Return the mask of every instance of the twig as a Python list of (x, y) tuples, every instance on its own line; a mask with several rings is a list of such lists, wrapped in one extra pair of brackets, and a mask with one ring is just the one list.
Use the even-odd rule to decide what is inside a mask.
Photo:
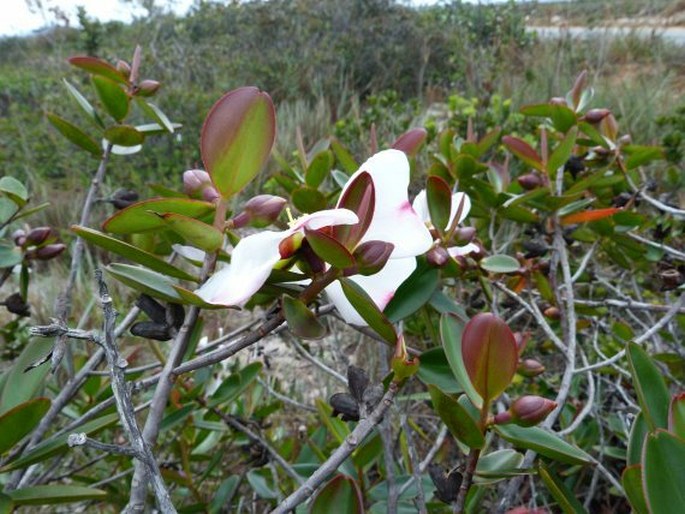
[[(576, 299), (575, 303), (579, 305), (594, 307), (603, 307), (610, 306), (630, 310), (660, 312), (667, 312), (673, 307), (668, 305), (663, 305), (653, 304), (635, 301), (625, 301), (608, 298), (603, 300), (586, 300)], [(685, 306), (679, 310), (678, 314), (685, 314)]]
[(273, 396), (277, 399), (283, 402), (293, 406), (297, 408), (311, 412), (318, 412), (315, 408), (308, 405), (303, 404), (291, 398), (286, 395), (280, 393), (274, 389), (267, 383), (260, 378), (258, 376), (256, 381), (266, 389), (267, 393)]
[(453, 506), (453, 512), (456, 514), (460, 514), (464, 512), (464, 510), (467, 494), (471, 486), (481, 451), (480, 449), (472, 448), (469, 453), (463, 479), (460, 486), (457, 498)]
[[(417, 485), (417, 493), (415, 501), (419, 514), (427, 514), (426, 501), (421, 476), (420, 464), (416, 447), (414, 443), (413, 431), (407, 420), (407, 415), (403, 413), (400, 417), (400, 425), (405, 434), (412, 471), (413, 480)], [(400, 497), (401, 493), (399, 489), (397, 496)]]
[(392, 404), (398, 390), (398, 385), (392, 381), (380, 402), (374, 409), (367, 418), (363, 418), (327, 460), (307, 479), (305, 483), (283, 501), (277, 508), (273, 510), (271, 514), (285, 514), (289, 512), (312, 496), (317, 488), (344, 462), (382, 420), (384, 415)]
[(289, 339), (295, 350), (300, 355), (306, 360), (324, 372), (333, 377), (340, 382), (347, 385), (347, 379), (342, 375), (328, 366), (324, 363), (317, 359), (312, 355), (303, 347), (295, 336), (289, 335)]
[[(425, 457), (421, 462), (419, 466), (419, 475), (424, 474), (442, 446), (448, 433), (448, 428), (444, 425), (442, 425), (433, 445)], [(401, 496), (409, 489), (416, 479), (416, 477), (412, 475), (399, 489), (398, 495)]]
[(138, 458), (139, 456), (137, 451), (131, 447), (108, 443), (101, 442), (88, 437), (84, 432), (71, 434), (67, 439), (67, 443), (69, 447), (85, 446), (94, 449), (108, 453), (113, 454), (130, 456)]
[(648, 239), (642, 237), (632, 232), (628, 232), (627, 235), (633, 239), (637, 241), (647, 245), (658, 249), (682, 261), (685, 261), (685, 253), (682, 252), (663, 243), (657, 243)]

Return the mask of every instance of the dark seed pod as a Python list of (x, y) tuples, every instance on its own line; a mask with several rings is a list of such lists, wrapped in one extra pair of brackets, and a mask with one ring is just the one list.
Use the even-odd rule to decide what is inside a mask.
[(364, 369), (354, 366), (349, 366), (347, 373), (349, 391), (357, 403), (362, 403), (363, 401), (364, 394), (369, 384), (369, 377)]
[(122, 209), (138, 201), (139, 197), (138, 193), (136, 191), (124, 189), (120, 189), (115, 191), (110, 200), (116, 209)]
[(171, 339), (170, 329), (168, 325), (151, 321), (140, 321), (142, 322), (137, 322), (131, 326), (130, 333), (135, 336), (142, 337), (159, 341), (167, 341)]
[(384, 393), (383, 385), (379, 384), (373, 384), (367, 388), (364, 392), (363, 397), (363, 404), (365, 407), (367, 412), (371, 412), (378, 404), (382, 398)]
[(359, 408), (355, 399), (349, 393), (336, 393), (329, 398), (329, 403), (333, 409), (332, 417), (337, 417), (340, 413), (342, 421), (359, 421), (360, 417)]
[(456, 469), (448, 473), (447, 474), (439, 464), (431, 464), (429, 467), (429, 474), (436, 488), (435, 495), (439, 500), (447, 504), (452, 504), (457, 498), (463, 477)]
[(178, 330), (180, 329), (184, 322), (185, 316), (185, 311), (182, 305), (174, 303), (169, 303), (167, 306), (166, 319), (167, 323), (174, 328)]
[(20, 293), (14, 293), (6, 298), (4, 304), (8, 311), (14, 314), (16, 314), (22, 317), (28, 317), (30, 314), (30, 306), (25, 302)]
[(135, 305), (139, 308), (153, 321), (160, 324), (167, 324), (166, 310), (164, 307), (151, 297), (145, 294), (141, 294), (137, 300)]
[(673, 290), (677, 288), (685, 282), (685, 276), (676, 269), (672, 268), (661, 271), (659, 275), (662, 283), (661, 291)]
[(579, 173), (585, 170), (585, 166), (583, 158), (578, 156), (571, 156), (566, 163), (564, 167), (564, 170), (569, 172), (572, 176), (575, 179)]
[(528, 259), (543, 256), (548, 252), (549, 248), (544, 242), (533, 240), (524, 240), (522, 244), (525, 251), (524, 258)]

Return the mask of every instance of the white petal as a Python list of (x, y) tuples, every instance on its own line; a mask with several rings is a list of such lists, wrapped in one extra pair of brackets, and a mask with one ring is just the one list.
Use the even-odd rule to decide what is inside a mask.
[(278, 232), (265, 231), (243, 238), (235, 247), (231, 255), (231, 264), (216, 273), (195, 292), (208, 303), (221, 305), (242, 306), (259, 290), (269, 276), (273, 267), (281, 258), (279, 250), (279, 243), (293, 231)]
[(398, 150), (386, 150), (376, 154), (366, 161), (350, 179), (348, 184), (364, 171), (368, 172), (373, 180), (375, 191), (375, 208), (371, 223), (362, 241), (380, 240), (392, 243), (395, 247), (391, 257), (395, 258), (419, 255), (426, 252), (432, 246), (432, 238), (423, 220), (418, 217), (408, 200), (409, 171), (409, 164), (405, 154)]
[(307, 214), (296, 220), (292, 230), (296, 230), (305, 227), (311, 230), (317, 230), (324, 227), (339, 225), (353, 225), (359, 222), (358, 215), (349, 209), (338, 208), (319, 211), (309, 214)]
[(419, 218), (426, 223), (430, 222), (430, 215), (428, 207), (426, 190), (424, 189), (419, 192), (415, 198), (412, 205), (413, 208)]
[[(356, 275), (349, 278), (362, 288), (373, 300), (376, 305), (382, 310), (386, 307), (399, 287), (412, 273), (416, 267), (416, 261), (414, 257), (390, 259), (380, 272), (369, 276)], [(365, 327), (367, 324), (348, 301), (343, 292), (340, 284), (336, 281), (327, 287), (325, 291), (330, 300), (336, 307), (343, 319), (348, 323)]]
[(478, 250), (479, 248), (475, 243), (469, 243), (464, 246), (457, 246), (448, 248), (447, 250), (450, 256), (454, 257), (458, 256), (465, 255)]
[(452, 195), (450, 216), (448, 226), (444, 228), (446, 229), (450, 226), (456, 215), (459, 206), (463, 197), (464, 201), (464, 205), (459, 219), (457, 223), (461, 223), (467, 216), (471, 208), (471, 200), (467, 194), (459, 192)]

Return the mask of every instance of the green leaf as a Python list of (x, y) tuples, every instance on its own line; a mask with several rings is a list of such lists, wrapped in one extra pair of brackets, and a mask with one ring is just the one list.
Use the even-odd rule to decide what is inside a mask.
[(199, 278), (160, 259), (154, 255), (130, 244), (93, 229), (73, 225), (70, 229), (85, 240), (139, 264), (146, 266), (152, 270), (168, 276), (184, 280), (199, 282)]
[(508, 478), (514, 474), (518, 474), (523, 472), (521, 469), (524, 459), (521, 453), (511, 449), (503, 449), (494, 451), (480, 457), (477, 464), (476, 471), (476, 483), (481, 484), (489, 484), (494, 483), (504, 478)]
[(557, 502), (562, 511), (566, 514), (580, 514), (588, 512), (578, 500), (575, 495), (543, 462), (538, 462), (538, 470), (539, 474), (549, 491)]
[(571, 445), (552, 432), (547, 431), (539, 427), (522, 427), (512, 424), (508, 425), (499, 425), (494, 427), (501, 437), (510, 442), (517, 447), (534, 450), (538, 453), (554, 460), (568, 464), (589, 464), (592, 460), (585, 452)]
[(511, 136), (504, 136), (502, 139), (502, 143), (516, 156), (526, 164), (540, 171), (544, 171), (544, 166), (542, 162), (542, 159), (534, 149), (526, 142), (521, 139)]
[(668, 415), (670, 396), (662, 374), (644, 349), (632, 342), (627, 345), (626, 350), (629, 366), (639, 403), (650, 431), (668, 426)]
[(264, 499), (274, 499), (278, 497), (276, 491), (268, 484), (266, 479), (260, 471), (259, 469), (251, 469), (246, 476), (248, 482), (258, 496)]
[(623, 471), (621, 481), (625, 491), (626, 495), (635, 514), (649, 514), (649, 510), (647, 506), (642, 480), (642, 466), (637, 464), (627, 466)]
[(358, 163), (354, 159), (351, 154), (337, 139), (331, 139), (330, 145), (336, 157), (337, 161), (346, 173), (349, 174), (356, 172), (359, 167)]
[(8, 386), (3, 388), (0, 398), (0, 413), (5, 413), (11, 409), (30, 400), (44, 385), (45, 377), (49, 370), (49, 366), (44, 365), (30, 370), (24, 371), (31, 365), (42, 360), (52, 349), (52, 344), (50, 340), (34, 339), (29, 342), (19, 356), (14, 361), (10, 369), (6, 373)]
[(181, 236), (189, 244), (208, 252), (214, 252), (220, 249), (223, 244), (224, 238), (224, 233), (213, 226), (188, 216), (176, 213), (164, 213), (159, 215), (170, 229)]
[(102, 76), (119, 83), (124, 84), (128, 84), (128, 81), (115, 67), (104, 61), (94, 57), (84, 56), (76, 56), (68, 59), (71, 64), (92, 74)]
[(685, 503), (685, 455), (685, 441), (663, 430), (659, 429), (654, 433), (647, 435), (643, 456), (643, 485), (649, 512), (653, 514), (677, 514), (682, 512), (682, 507)]
[(121, 122), (128, 114), (130, 100), (127, 94), (118, 83), (103, 76), (93, 76), (92, 81), (97, 94), (105, 109), (117, 122)]
[(577, 121), (577, 117), (573, 110), (564, 105), (557, 105), (556, 104), (540, 104), (523, 106), (519, 111), (526, 116), (536, 116), (545, 117), (551, 119), (555, 129), (564, 133), (568, 131)]
[(8, 491), (7, 493), (16, 505), (49, 505), (63, 503), (79, 502), (87, 500), (101, 500), (107, 498), (107, 492), (103, 490), (81, 486), (65, 485), (39, 485)]
[(47, 398), (36, 398), (16, 406), (0, 415), (0, 455), (10, 449), (26, 435), (31, 432), (40, 421), (50, 407), (50, 400)]
[(27, 202), (29, 197), (27, 189), (22, 182), (10, 176), (3, 176), (0, 180), (0, 190), (13, 200), (19, 207), (23, 207)]
[(203, 125), (200, 145), (203, 162), (218, 192), (225, 198), (229, 198), (244, 188), (260, 171), (268, 159), (274, 142), (276, 126), (274, 106), (268, 94), (260, 91), (254, 87), (244, 87), (229, 92), (216, 102), (209, 113)]
[(462, 388), (472, 403), (478, 408), (482, 408), (483, 403), (483, 399), (472, 383), (467, 372), (462, 353), (462, 338), (464, 327), (464, 323), (456, 316), (450, 313), (446, 313), (441, 316), (440, 323), (440, 334), (443, 348), (446, 356), (455, 378)]
[(494, 255), (483, 258), (480, 262), (480, 267), (485, 270), (496, 273), (512, 273), (519, 270), (521, 266), (517, 259), (507, 255)]
[(391, 322), (395, 323), (408, 317), (417, 311), (430, 300), (439, 284), (439, 270), (431, 266), (424, 262), (421, 262), (410, 276), (400, 285), (392, 299), (384, 310), (384, 314), (389, 318)]
[(331, 171), (335, 159), (333, 153), (327, 149), (316, 154), (309, 164), (305, 174), (305, 180), (307, 185), (313, 188), (318, 188)]
[(326, 333), (326, 329), (304, 303), (300, 300), (283, 294), (282, 301), (282, 309), (290, 331), (297, 336), (306, 339), (321, 339)]
[(62, 80), (70, 95), (74, 98), (81, 109), (88, 117), (92, 121), (101, 128), (104, 128), (104, 124), (95, 110), (88, 100), (82, 95), (78, 89), (65, 79)]
[(668, 430), (675, 435), (685, 440), (685, 393), (680, 393), (672, 397), (669, 407)]
[(11, 514), (14, 510), (14, 504), (10, 496), (0, 492), (0, 514)]
[(360, 286), (348, 278), (340, 278), (339, 281), (346, 298), (366, 323), (386, 341), (394, 346), (397, 340), (397, 335), (392, 324), (378, 308), (374, 302)]
[[(18, 213), (19, 207), (14, 201), (9, 198), (4, 196), (0, 196), (0, 225), (5, 225)], [(14, 245), (7, 242), (6, 246), (10, 247)]]
[(173, 133), (175, 128), (181, 127), (179, 126), (181, 125), (172, 123), (163, 111), (158, 106), (137, 96), (136, 101), (138, 105), (144, 113), (155, 121), (158, 126), (168, 133)]
[(313, 500), (309, 513), (312, 514), (329, 514), (334, 511), (337, 514), (364, 514), (362, 494), (355, 480), (346, 475), (338, 474), (324, 485), (319, 491)]
[(116, 125), (107, 129), (104, 133), (104, 138), (109, 142), (115, 145), (126, 147), (131, 147), (139, 145), (143, 143), (145, 138), (144, 134), (138, 131), (135, 127), (128, 125)]
[(353, 256), (345, 246), (332, 237), (320, 231), (305, 229), (305, 236), (315, 254), (333, 267), (343, 269), (351, 267), (355, 265), (355, 260)]
[(71, 142), (90, 153), (94, 156), (100, 158), (102, 154), (102, 150), (96, 141), (75, 125), (52, 113), (47, 113), (46, 115), (51, 124), (65, 137)]
[(547, 165), (547, 169), (550, 177), (556, 177), (558, 171), (563, 167), (570, 157), (576, 141), (578, 131), (577, 127), (573, 127), (568, 132), (564, 138), (555, 148), (549, 158)]
[(240, 396), (256, 379), (262, 368), (262, 362), (254, 362), (241, 369), (236, 373), (231, 374), (226, 380), (225, 379), (208, 400), (208, 407), (211, 408), (223, 404), (228, 405)]
[(625, 160), (625, 165), (628, 171), (655, 160), (659, 160), (664, 158), (663, 148), (654, 146), (626, 145), (622, 149), (629, 157)]
[(156, 198), (135, 203), (109, 217), (103, 224), (103, 231), (119, 234), (130, 234), (158, 229), (166, 225), (165, 221), (155, 213), (174, 213), (200, 219), (214, 211), (215, 207), (212, 203), (197, 200), (182, 198)]
[(221, 484), (214, 495), (208, 508), (209, 514), (220, 514), (226, 507), (230, 507), (230, 501), (236, 493), (241, 481), (241, 477), (237, 475), (231, 475), (230, 477), (221, 482)]
[(485, 437), (479, 428), (477, 423), (463, 407), (455, 400), (445, 394), (435, 386), (429, 385), (428, 388), (434, 408), (453, 436), (458, 440), (471, 448), (481, 449), (485, 444)]
[(441, 234), (447, 229), (449, 224), (452, 200), (452, 195), (451, 190), (446, 181), (439, 177), (435, 176), (429, 176), (427, 180), (426, 191), (428, 207), (432, 224)]
[(310, 213), (325, 209), (327, 205), (327, 200), (324, 194), (316, 189), (307, 186), (303, 186), (294, 190), (291, 194), (291, 199), (294, 206), (301, 212)]
[(160, 274), (141, 267), (118, 263), (113, 263), (104, 268), (112, 276), (126, 285), (138, 291), (163, 300), (176, 303), (184, 303), (183, 299), (173, 286), (174, 284), (164, 276)]
[(445, 393), (451, 394), (463, 392), (463, 389), (455, 378), (442, 348), (436, 347), (421, 353), (420, 360), (419, 369), (417, 373), (418, 378), (425, 384), (429, 385), (431, 384), (436, 386)]
[(516, 205), (509, 205), (498, 208), (498, 214), (504, 218), (523, 223), (535, 223), (539, 221), (539, 216), (532, 211), (523, 207)]
[(0, 242), (0, 268), (10, 268), (22, 262), (23, 258), (23, 253), (21, 249), (15, 245), (7, 242)]

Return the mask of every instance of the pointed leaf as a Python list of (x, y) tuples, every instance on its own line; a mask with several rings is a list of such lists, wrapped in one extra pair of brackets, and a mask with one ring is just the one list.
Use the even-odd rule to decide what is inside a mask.
[(416, 376), (426, 385), (433, 384), (447, 394), (462, 393), (463, 389), (455, 379), (442, 347), (437, 347), (421, 352), (419, 369)]
[(473, 405), (480, 409), (483, 404), (483, 399), (475, 388), (470, 379), (463, 359), (462, 344), (462, 337), (465, 324), (455, 315), (450, 313), (446, 313), (441, 316), (440, 323), (440, 334), (443, 348), (446, 356), (455, 378), (461, 386)]
[(549, 491), (557, 502), (562, 511), (566, 514), (583, 514), (587, 512), (575, 495), (543, 462), (538, 462), (538, 470), (539, 474)]
[(502, 143), (515, 155), (525, 163), (534, 168), (540, 171), (544, 171), (544, 166), (542, 162), (542, 159), (534, 149), (526, 142), (518, 138), (511, 136), (504, 136), (502, 139)]
[(625, 165), (628, 170), (631, 170), (649, 162), (656, 160), (664, 159), (664, 155), (663, 148), (654, 146), (627, 145), (622, 149), (628, 156), (625, 162)]
[(40, 485), (16, 489), (7, 493), (13, 501), (15, 505), (49, 505), (62, 503), (81, 502), (87, 500), (101, 500), (106, 498), (108, 493), (104, 490), (80, 486), (66, 485)]
[(51, 124), (65, 137), (71, 142), (92, 154), (94, 156), (99, 158), (102, 154), (102, 151), (97, 142), (75, 125), (52, 113), (47, 113), (46, 115)]
[(105, 269), (108, 273), (121, 282), (138, 291), (163, 300), (175, 303), (183, 303), (182, 298), (174, 288), (172, 282), (161, 274), (146, 269), (141, 267), (118, 263), (114, 263), (107, 266)]
[(176, 278), (198, 282), (199, 278), (160, 259), (154, 255), (126, 242), (117, 239), (90, 228), (73, 225), (70, 229), (85, 240), (90, 242), (137, 263), (145, 266), (164, 275)]
[(384, 314), (394, 323), (406, 318), (414, 313), (429, 301), (438, 286), (440, 278), (438, 269), (431, 266), (424, 262), (419, 264), (412, 274), (398, 288), (389, 304), (384, 308)]
[(65, 79), (62, 79), (65, 86), (70, 95), (73, 97), (83, 112), (97, 125), (101, 128), (104, 128), (104, 124), (95, 110), (88, 100), (82, 95), (78, 89)]
[(300, 212), (311, 213), (325, 209), (327, 204), (327, 199), (323, 193), (315, 189), (308, 186), (302, 186), (294, 190), (291, 194), (291, 199), (293, 204)]
[(254, 362), (227, 377), (211, 396), (207, 403), (209, 408), (211, 408), (221, 404), (228, 405), (240, 396), (250, 385), (254, 383), (263, 366), (261, 362)]
[(524, 458), (521, 453), (511, 449), (494, 450), (479, 458), (476, 469), (476, 482), (479, 484), (488, 484), (497, 482), (500, 478), (507, 478), (511, 476), (515, 473), (520, 473)]
[(185, 215), (176, 213), (164, 213), (158, 215), (162, 218), (169, 228), (181, 236), (191, 245), (208, 252), (214, 252), (221, 248), (223, 244), (224, 236), (222, 232), (213, 226)]
[(269, 95), (253, 87), (244, 87), (229, 92), (214, 104), (203, 125), (201, 139), (201, 151), (203, 162), (218, 192), (225, 198), (229, 198), (244, 188), (260, 171), (269, 157), (274, 140), (276, 127), (274, 106)]
[(321, 231), (316, 231), (305, 229), (305, 236), (315, 254), (335, 268), (343, 269), (355, 266), (355, 260), (353, 256), (346, 247), (332, 237)]
[(201, 219), (214, 211), (215, 207), (212, 203), (184, 198), (156, 198), (135, 203), (116, 213), (103, 222), (103, 231), (119, 234), (130, 234), (158, 229), (165, 226), (165, 221), (154, 213), (174, 213)]
[(19, 207), (23, 207), (27, 203), (29, 196), (28, 192), (23, 183), (11, 176), (3, 176), (0, 180), (0, 191), (4, 193), (16, 203)]
[(482, 259), (479, 264), (481, 268), (494, 273), (512, 273), (518, 271), (521, 266), (517, 259), (507, 255), (492, 255)]
[(4, 493), (0, 492), (0, 514), (13, 514), (15, 505), (10, 497)]
[(668, 413), (670, 401), (670, 396), (662, 374), (644, 349), (632, 342), (626, 346), (629, 368), (642, 412), (651, 432), (659, 428), (668, 428)]
[(316, 317), (310, 310), (301, 300), (285, 295), (282, 298), (282, 304), (283, 312), (291, 332), (297, 336), (306, 339), (320, 339), (326, 334), (326, 330)]
[(560, 132), (565, 133), (577, 122), (577, 115), (572, 109), (565, 105), (548, 104), (540, 104), (523, 106), (520, 111), (525, 115), (530, 116), (536, 116), (545, 117), (551, 119), (555, 129)]
[(145, 138), (144, 134), (138, 131), (135, 127), (128, 125), (116, 125), (107, 129), (104, 133), (104, 138), (112, 144), (127, 147), (136, 146), (142, 144)]
[(435, 386), (429, 385), (428, 388), (433, 406), (436, 411), (451, 433), (456, 439), (470, 447), (480, 449), (485, 445), (485, 438), (477, 423), (470, 415), (457, 401), (446, 395)]
[(563, 225), (567, 225), (595, 221), (603, 219), (613, 215), (621, 210), (620, 208), (605, 208), (603, 209), (598, 209), (579, 212), (567, 215), (560, 219), (560, 223)]
[(128, 114), (130, 100), (127, 94), (119, 84), (107, 78), (100, 76), (95, 76), (91, 78), (94, 86), (100, 100), (107, 111), (116, 121), (121, 122)]
[(427, 200), (431, 221), (434, 227), (442, 234), (448, 227), (452, 205), (452, 195), (450, 187), (442, 178), (435, 176), (431, 176), (427, 178), (426, 190)]
[(355, 225), (338, 225), (333, 227), (333, 237), (351, 249), (355, 248), (366, 232), (372, 220), (375, 207), (375, 189), (373, 181), (368, 172), (362, 172), (350, 183), (346, 187), (337, 204), (337, 208), (346, 208), (356, 213), (360, 221)]
[(555, 434), (538, 427), (522, 427), (512, 424), (508, 425), (498, 425), (494, 427), (501, 437), (510, 442), (517, 447), (533, 450), (545, 456), (557, 461), (573, 465), (578, 464), (587, 464), (591, 463), (591, 458), (583, 451), (571, 445)]
[(394, 346), (397, 340), (397, 335), (392, 324), (378, 308), (374, 302), (358, 284), (346, 278), (341, 278), (339, 281), (345, 296), (366, 323), (386, 341)]
[(364, 512), (362, 495), (358, 485), (354, 479), (346, 475), (338, 474), (324, 485), (319, 491), (312, 502), (309, 513), (312, 514), (329, 514), (333, 512), (337, 514), (363, 514)]
[(621, 481), (627, 497), (635, 514), (649, 514), (649, 510), (647, 506), (644, 488), (642, 481), (642, 466), (637, 464), (626, 467), (623, 471)]
[(332, 139), (330, 143), (331, 148), (335, 154), (338, 163), (342, 167), (344, 171), (350, 174), (354, 173), (359, 167), (359, 164), (355, 160), (347, 149), (336, 139)]
[(644, 413), (639, 411), (633, 422), (630, 433), (628, 444), (626, 460), (628, 466), (641, 463), (643, 446), (646, 436), (649, 431), (649, 428), (645, 420)]
[(685, 441), (663, 430), (659, 429), (654, 433), (647, 435), (643, 452), (643, 485), (647, 504), (650, 514), (675, 514), (681, 511), (685, 501), (685, 453)]
[(11, 448), (35, 428), (50, 407), (50, 400), (46, 398), (37, 398), (16, 406), (0, 415), (0, 454), (4, 453)]
[(395, 142), (392, 144), (391, 148), (401, 150), (410, 157), (415, 156), (427, 138), (428, 134), (424, 128), (414, 128), (409, 130), (397, 138)]
[(0, 413), (5, 413), (11, 409), (33, 398), (45, 384), (45, 377), (49, 370), (49, 366), (42, 366), (26, 371), (28, 367), (42, 360), (51, 350), (52, 344), (47, 340), (33, 339), (24, 348), (18, 358), (15, 359), (8, 371), (4, 372), (8, 386), (3, 388), (0, 397)]
[(169, 133), (173, 133), (176, 124), (172, 123), (163, 111), (156, 105), (143, 99), (138, 97), (136, 101), (138, 105), (145, 114), (151, 118), (167, 132)]
[(680, 393), (672, 397), (669, 407), (668, 431), (685, 440), (685, 393)]
[(551, 177), (556, 177), (557, 171), (561, 169), (568, 160), (572, 153), (572, 151), (576, 141), (578, 131), (577, 127), (573, 127), (566, 135), (562, 141), (557, 145), (548, 160), (547, 167), (548, 172)]
[(305, 180), (307, 185), (313, 188), (318, 188), (328, 175), (330, 172), (334, 163), (334, 156), (332, 152), (327, 149), (316, 154), (309, 164), (305, 174)]
[(128, 84), (127, 80), (115, 67), (108, 63), (94, 57), (84, 56), (75, 56), (68, 59), (69, 63), (92, 74), (102, 76), (119, 83), (124, 84)]

